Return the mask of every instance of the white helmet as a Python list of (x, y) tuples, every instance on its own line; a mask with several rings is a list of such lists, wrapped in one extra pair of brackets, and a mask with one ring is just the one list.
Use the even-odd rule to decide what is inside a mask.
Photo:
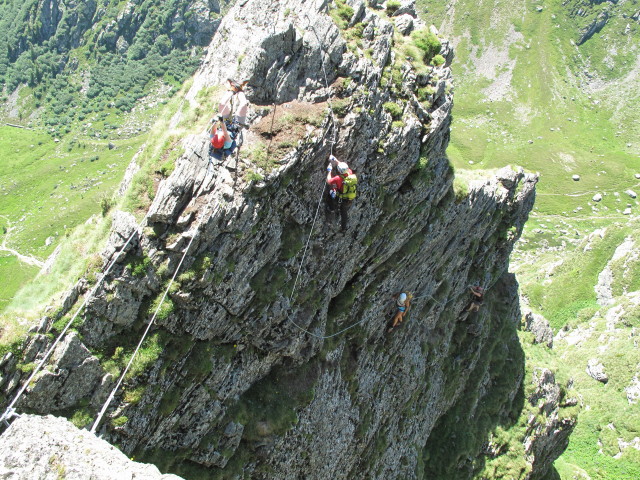
[(347, 173), (347, 172), (349, 168), (347, 163), (345, 162), (339, 162), (337, 166), (337, 169), (340, 175), (341, 174)]
[(407, 298), (407, 295), (405, 293), (401, 293), (399, 297), (399, 301), (401, 302), (405, 302)]

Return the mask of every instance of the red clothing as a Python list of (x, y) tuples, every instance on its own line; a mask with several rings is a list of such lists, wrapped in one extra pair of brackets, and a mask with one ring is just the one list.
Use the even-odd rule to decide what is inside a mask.
[(345, 176), (353, 174), (352, 170), (350, 169), (349, 168), (347, 174), (337, 175), (333, 177), (329, 180), (327, 182), (331, 187), (336, 189), (338, 192), (342, 193), (343, 191), (343, 181)]

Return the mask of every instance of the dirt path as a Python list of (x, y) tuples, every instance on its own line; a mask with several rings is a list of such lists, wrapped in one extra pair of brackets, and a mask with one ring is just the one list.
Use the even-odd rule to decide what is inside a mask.
[[(9, 253), (17, 257), (20, 261), (29, 265), (34, 266), (41, 268), (44, 266), (44, 262), (33, 257), (23, 255), (16, 251), (6, 246), (6, 243), (9, 237), (9, 234), (14, 227), (8, 226), (6, 234), (0, 246), (0, 251), (4, 251)], [(5, 216), (1, 216), (6, 219), (10, 226), (10, 220)]]

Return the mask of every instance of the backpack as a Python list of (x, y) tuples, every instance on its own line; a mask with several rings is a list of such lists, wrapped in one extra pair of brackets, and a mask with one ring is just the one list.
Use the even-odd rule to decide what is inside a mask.
[(223, 155), (221, 156), (226, 157), (232, 155), (236, 147), (236, 139), (239, 129), (239, 127), (234, 123), (230, 123), (232, 124), (227, 124), (227, 131), (232, 141), (232, 145), (226, 149), (222, 148), (222, 146), (218, 147), (214, 146), (214, 142), (215, 136), (212, 140), (210, 148), (212, 154)]
[(340, 198), (346, 200), (353, 200), (356, 198), (357, 184), (357, 179), (356, 175), (352, 173), (346, 176), (343, 180), (343, 185), (342, 192), (338, 194)]

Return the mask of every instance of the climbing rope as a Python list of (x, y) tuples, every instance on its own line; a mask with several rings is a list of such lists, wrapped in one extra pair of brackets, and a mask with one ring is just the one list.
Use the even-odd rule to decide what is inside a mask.
[(169, 283), (163, 294), (163, 295), (137, 346), (128, 362), (117, 383), (104, 404), (90, 431), (94, 433), (112, 400), (123, 381), (131, 366), (147, 335), (155, 321), (158, 313), (176, 277), (197, 233), (197, 227), (196, 232), (192, 237)]
[[(0, 421), (9, 426), (8, 421), (14, 417), (19, 416), (14, 407), (26, 390), (31, 382), (42, 368), (77, 317), (87, 304), (90, 299), (94, 297), (98, 289), (126, 248), (147, 219), (149, 213), (147, 213), (132, 232), (125, 243), (121, 248), (112, 258), (107, 267), (101, 275), (96, 284), (85, 297), (82, 303), (60, 333), (43, 357), (36, 366), (27, 380), (22, 386), (12, 401), (0, 417)], [(143, 342), (151, 326), (154, 322), (158, 312), (164, 301), (168, 292), (167, 288), (134, 353), (128, 363), (123, 373), (100, 413), (91, 431), (94, 432), (112, 399), (123, 380)], [(194, 235), (191, 239), (168, 287), (170, 287), (174, 280), (186, 256), (197, 233), (197, 229), (201, 223), (199, 222)], [(210, 157), (209, 161), (203, 182), (204, 185), (209, 172), (209, 168), (212, 164)], [(241, 145), (239, 145), (236, 152), (236, 163), (237, 161)], [(183, 96), (181, 105), (185, 102), (185, 97)], [(233, 113), (233, 100), (232, 102), (232, 115)], [(200, 221), (207, 216), (205, 214)], [(213, 188), (215, 190), (215, 181)]]
[[(209, 215), (209, 210), (212, 208), (209, 202), (207, 210), (200, 218), (195, 228), (195, 231), (188, 244), (175, 270), (173, 275), (164, 292), (162, 297), (151, 318), (143, 334), (138, 343), (118, 381), (105, 402), (96, 419), (90, 431), (94, 434), (111, 402), (125, 378), (133, 362), (157, 317), (159, 311), (162, 306), (167, 295), (190, 249), (192, 244), (198, 233), (200, 226), (205, 218), (208, 218), (214, 214), (215, 210)], [(211, 189), (214, 190), (218, 179), (220, 175), (217, 176)], [(236, 153), (236, 160), (239, 153), (240, 147), (238, 147)]]
[(8, 422), (6, 421), (16, 415), (14, 407), (26, 390), (28, 386), (42, 368), (79, 314), (87, 304), (89, 300), (93, 297), (100, 286), (132, 239), (139, 230), (147, 217), (148, 213), (138, 224), (119, 251), (115, 254), (95, 285), (85, 297), (82, 303), (71, 318), (43, 357), (38, 363), (29, 377), (20, 389), (1, 417), (0, 421)]
[[(203, 220), (213, 215), (215, 211), (211, 212), (210, 216), (208, 211), (200, 218), (193, 234), (176, 269), (155, 311), (127, 364), (118, 381), (105, 402), (96, 419), (90, 431), (95, 433), (106, 411), (122, 383), (143, 343), (156, 319), (159, 311), (185, 259), (198, 232), (200, 226)], [(240, 150), (243, 144), (238, 144), (235, 154), (236, 166), (238, 161)], [(212, 164), (209, 157), (209, 163), (203, 181), (202, 188), (204, 188), (206, 178), (208, 174), (210, 165)], [(215, 180), (211, 190), (215, 190), (216, 183), (220, 175)], [(208, 203), (208, 210), (211, 208), (211, 203)], [(231, 115), (233, 115), (233, 102), (232, 104)], [(242, 130), (237, 133), (242, 136)], [(223, 164), (225, 159), (228, 157), (223, 157)]]
[[(309, 235), (307, 239), (303, 253), (291, 293), (289, 297), (289, 304), (291, 304), (298, 282), (305, 259), (316, 222), (326, 187), (324, 181)], [(328, 78), (325, 67), (324, 56), (325, 49), (323, 43), (312, 24), (308, 16), (304, 15), (308, 22), (308, 29), (313, 32), (320, 45), (320, 54), (322, 68), (327, 94), (329, 94), (329, 89)], [(288, 319), (293, 325), (305, 333), (316, 338), (323, 339), (328, 339), (338, 335), (356, 326), (364, 321), (364, 319), (349, 326), (331, 335), (325, 336), (314, 333), (297, 324), (289, 314)], [(330, 95), (328, 95), (327, 102), (330, 112), (332, 120), (332, 126), (333, 140), (329, 140), (330, 146), (330, 155), (333, 155), (333, 147), (337, 142), (336, 138), (337, 132), (337, 127), (336, 119), (332, 104)], [(272, 119), (272, 129), (273, 127), (273, 117)], [(275, 109), (274, 111), (274, 119), (275, 117)]]

